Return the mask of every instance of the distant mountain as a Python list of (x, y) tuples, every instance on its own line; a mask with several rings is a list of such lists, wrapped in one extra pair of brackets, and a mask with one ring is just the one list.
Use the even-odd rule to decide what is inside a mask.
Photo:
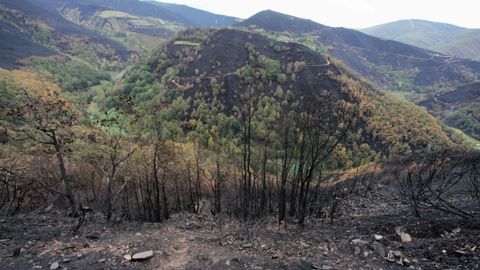
[(60, 54), (81, 58), (94, 65), (107, 61), (111, 63), (125, 62), (139, 54), (144, 54), (172, 37), (177, 32), (189, 27), (223, 27), (239, 22), (239, 19), (215, 14), (186, 6), (162, 3), (151, 1), (127, 0), (27, 0), (0, 0), (0, 10), (2, 14), (0, 18), (0, 48), (2, 52), (0, 67), (9, 68), (14, 68), (22, 65), (21, 60), (33, 56), (38, 56), (42, 57)]
[(344, 28), (337, 28), (325, 26), (305, 19), (298, 18), (272, 11), (263, 11), (236, 25), (242, 27), (255, 27), (274, 32), (289, 32), (296, 35), (311, 37), (331, 55), (345, 63), (349, 68), (379, 84), (393, 90), (423, 93), (435, 92), (444, 89), (452, 89), (457, 86), (473, 82), (480, 78), (480, 62), (450, 57), (431, 51), (394, 41), (377, 38), (358, 31)]
[(439, 23), (423, 20), (401, 20), (359, 30), (365, 33), (374, 36), (397, 41), (425, 48), (430, 48), (436, 45), (444, 42), (452, 37), (461, 33), (467, 29), (449, 24)]
[(209, 27), (213, 28), (229, 26), (239, 22), (241, 19), (233, 17), (221, 15), (216, 14), (184, 5), (175, 4), (167, 3), (163, 3), (151, 0), (144, 0), (144, 1), (157, 5), (174, 13), (178, 14), (192, 22), (194, 26), (201, 27)]
[(480, 59), (480, 29), (470, 29), (461, 27), (454, 25), (423, 20), (402, 20), (383, 24), (359, 30), (367, 34), (381, 38), (393, 40), (420, 47), (436, 51), (449, 55), (465, 58)]
[(128, 13), (133, 15), (147, 17), (151, 17), (168, 21), (171, 21), (183, 24), (189, 26), (195, 26), (195, 24), (186, 17), (162, 7), (157, 5), (152, 5), (152, 2), (147, 2), (135, 0), (56, 0), (54, 1), (67, 3), (71, 5), (88, 5), (93, 6), (104, 7), (108, 9), (120, 11)]

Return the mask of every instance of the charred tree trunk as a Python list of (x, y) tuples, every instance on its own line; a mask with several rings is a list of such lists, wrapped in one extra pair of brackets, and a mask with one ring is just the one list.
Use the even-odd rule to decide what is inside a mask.
[[(162, 191), (163, 207), (162, 206), (163, 212), (163, 217), (166, 221), (167, 218), (168, 220), (170, 215), (169, 212), (168, 205), (168, 201), (166, 193), (165, 181), (163, 181), (161, 187)], [(165, 179), (164, 176), (163, 179)]]
[(112, 166), (110, 174), (107, 177), (107, 185), (106, 204), (106, 217), (107, 221), (110, 221), (113, 213), (113, 180), (116, 173), (116, 166)]
[(158, 174), (158, 154), (159, 146), (158, 141), (155, 145), (154, 151), (153, 162), (153, 175), (155, 187), (155, 195), (156, 213), (157, 221), (162, 221), (163, 217), (162, 216), (162, 209), (160, 196), (161, 192), (160, 187), (160, 182)]
[(67, 172), (62, 153), (62, 145), (58, 140), (55, 132), (52, 130), (51, 135), (52, 143), (54, 147), (56, 152), (56, 156), (58, 163), (61, 175), (62, 180), (64, 185), (65, 193), (70, 205), (71, 215), (76, 216), (78, 215), (78, 206), (71, 182)]
[(267, 206), (267, 197), (268, 193), (267, 186), (267, 174), (266, 170), (267, 164), (267, 147), (265, 142), (263, 151), (262, 174), (262, 185), (261, 200), (260, 207), (261, 215), (265, 215)]
[(284, 135), (282, 163), (281, 174), (280, 185), (278, 211), (278, 221), (279, 223), (285, 220), (286, 212), (286, 186), (290, 167), (289, 164), (289, 147), (290, 149), (289, 140), (289, 130), (288, 119), (285, 122), (285, 130)]

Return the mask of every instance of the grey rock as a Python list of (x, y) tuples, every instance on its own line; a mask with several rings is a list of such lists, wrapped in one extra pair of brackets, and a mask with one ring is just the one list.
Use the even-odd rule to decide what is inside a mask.
[(400, 238), (402, 242), (407, 243), (411, 242), (412, 240), (411, 236), (408, 233), (404, 232), (402, 228), (401, 227), (397, 227), (396, 229), (395, 227), (395, 230), (397, 234)]
[(50, 266), (50, 270), (55, 270), (59, 268), (60, 266), (58, 262), (53, 262)]
[(146, 251), (134, 254), (132, 257), (133, 262), (134, 261), (139, 260), (143, 260), (151, 258), (154, 254), (152, 250), (148, 250), (150, 251)]
[(350, 241), (354, 244), (359, 245), (365, 245), (369, 243), (369, 241), (363, 240), (358, 238), (357, 239), (353, 239)]

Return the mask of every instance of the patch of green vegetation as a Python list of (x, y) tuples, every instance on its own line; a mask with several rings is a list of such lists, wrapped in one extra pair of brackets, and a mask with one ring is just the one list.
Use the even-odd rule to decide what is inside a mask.
[(480, 139), (480, 123), (473, 118), (464, 111), (460, 109), (459, 111), (451, 112), (446, 113), (442, 120), (448, 125), (459, 129), (473, 137)]
[(317, 42), (317, 37), (307, 34), (299, 35), (286, 32), (269, 32), (265, 30), (260, 28), (255, 28), (254, 32), (261, 35), (281, 42), (296, 43), (300, 44), (318, 53), (322, 54), (327, 53), (327, 48)]
[(137, 19), (140, 17), (136, 16), (135, 16), (125, 12), (113, 10), (105, 10), (100, 13), (99, 16), (105, 18), (126, 18)]
[(118, 41), (128, 48), (132, 50), (146, 54), (154, 48), (158, 47), (161, 44), (167, 40), (164, 38), (132, 32), (126, 31), (119, 35), (117, 33), (111, 38)]
[(451, 127), (445, 127), (445, 130), (447, 130), (450, 136), (455, 141), (461, 145), (463, 145), (469, 148), (476, 150), (480, 150), (480, 140), (478, 140), (469, 136), (459, 129)]
[(73, 58), (71, 59), (59, 57), (53, 57), (47, 58), (35, 57), (30, 60), (27, 69), (36, 73), (41, 77), (57, 84), (63, 89), (67, 91), (77, 91), (84, 90), (105, 80), (112, 80), (109, 74), (100, 70), (86, 62), (78, 58)]
[(415, 77), (419, 70), (413, 69), (406, 70), (398, 71), (400, 70), (395, 70), (390, 66), (385, 65), (383, 66), (374, 66), (375, 70), (383, 75), (387, 78), (390, 83), (391, 90), (395, 91), (406, 92), (413, 92), (418, 93), (431, 92), (427, 89), (425, 89), (414, 86), (414, 81)]
[(177, 40), (173, 42), (175, 43), (173, 44), (178, 45), (182, 45), (197, 46), (201, 44), (202, 43), (196, 42), (195, 42), (184, 40)]
[(273, 81), (277, 80), (278, 77), (281, 71), (281, 66), (279, 61), (278, 60), (274, 60), (267, 57), (261, 57), (261, 59), (260, 61), (264, 68), (266, 72), (266, 75), (269, 80)]
[[(124, 12), (109, 10), (104, 11), (94, 16), (86, 18), (81, 18), (76, 10), (66, 9), (62, 11), (62, 16), (68, 20), (104, 35), (119, 42), (129, 49), (145, 54), (154, 48), (158, 47), (160, 43), (165, 42), (168, 37), (179, 31), (184, 29), (184, 26), (175, 22), (167, 21), (151, 17), (140, 17)], [(148, 34), (149, 29), (153, 33), (164, 33), (160, 35), (154, 34)], [(138, 29), (143, 29), (148, 31), (146, 32), (139, 32)]]
[(173, 41), (176, 44), (201, 44), (205, 39), (206, 38), (205, 33), (201, 32), (195, 33), (191, 33), (187, 32), (189, 33), (180, 33), (182, 34), (176, 36)]

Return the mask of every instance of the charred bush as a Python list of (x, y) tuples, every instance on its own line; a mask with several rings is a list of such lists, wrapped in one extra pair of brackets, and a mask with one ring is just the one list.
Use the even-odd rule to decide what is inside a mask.
[(412, 212), (416, 217), (421, 217), (424, 212), (428, 210), (434, 210), (466, 218), (474, 218), (474, 212), (472, 205), (472, 196), (468, 196), (472, 186), (478, 185), (478, 174), (475, 176), (475, 170), (477, 166), (474, 162), (475, 158), (471, 155), (460, 154), (455, 152), (443, 150), (443, 151), (430, 153), (422, 156), (414, 155), (398, 161), (394, 171), (394, 178), (398, 185), (401, 198), (409, 205)]

